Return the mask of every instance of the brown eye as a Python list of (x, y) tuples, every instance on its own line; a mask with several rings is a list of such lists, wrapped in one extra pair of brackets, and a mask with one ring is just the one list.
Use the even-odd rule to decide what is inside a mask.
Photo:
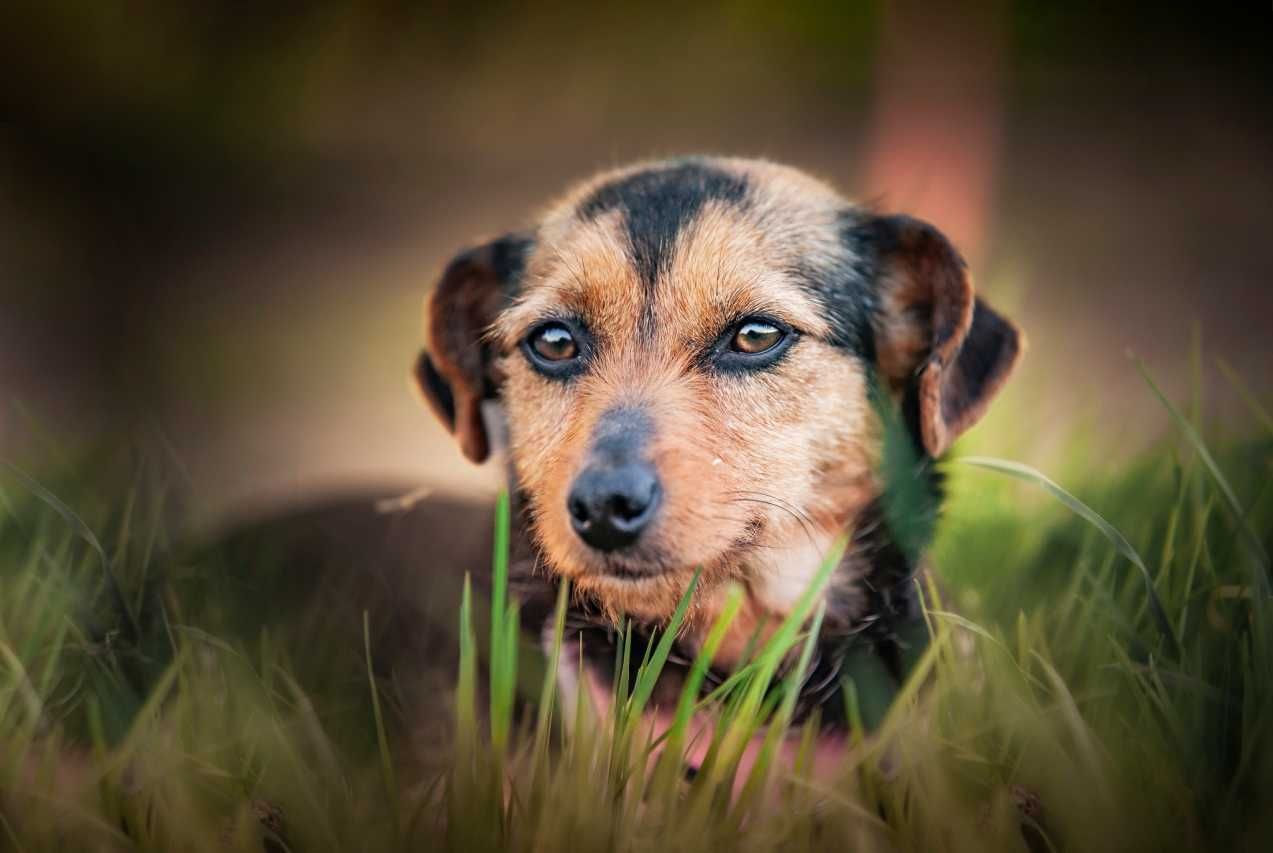
[(563, 325), (556, 323), (552, 323), (541, 327), (533, 332), (529, 342), (536, 355), (548, 362), (561, 362), (573, 359), (578, 355), (579, 349), (573, 334), (570, 330)]
[(743, 323), (738, 329), (731, 342), (731, 349), (737, 352), (748, 354), (758, 354), (766, 351), (777, 345), (784, 338), (784, 332), (771, 324), (762, 321), (754, 320)]

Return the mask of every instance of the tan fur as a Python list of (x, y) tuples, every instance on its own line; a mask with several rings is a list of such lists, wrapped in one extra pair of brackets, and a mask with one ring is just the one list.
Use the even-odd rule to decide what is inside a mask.
[[(735, 629), (723, 645), (718, 662), (736, 661), (748, 638), (762, 625), (771, 631), (789, 611), (836, 539), (880, 490), (873, 473), (879, 441), (868, 397), (867, 369), (857, 357), (828, 341), (831, 330), (824, 308), (792, 274), (804, 258), (836, 257), (844, 200), (821, 182), (790, 168), (758, 161), (719, 159), (711, 167), (747, 177), (750, 188), (747, 207), (708, 200), (679, 238), (668, 269), (651, 292), (629, 259), (621, 214), (615, 210), (583, 222), (575, 210), (599, 186), (650, 165), (640, 164), (598, 176), (573, 189), (542, 215), (515, 301), (490, 317), (487, 332), (506, 412), (513, 472), (529, 503), (533, 536), (547, 566), (613, 615), (658, 622), (668, 619), (696, 569), (702, 569), (702, 585), (685, 636), (693, 645), (718, 612), (727, 580), (741, 583), (748, 597)], [(905, 235), (880, 284), (879, 367), (898, 390), (919, 369), (931, 371), (921, 384), (926, 445), (943, 448), (970, 421), (941, 421), (942, 368), (957, 354), (972, 317), (972, 288), (958, 261), (940, 253), (949, 246), (923, 231)], [(586, 547), (570, 526), (565, 496), (582, 467), (592, 432), (604, 412), (622, 404), (640, 406), (654, 422), (648, 454), (664, 487), (658, 516), (633, 550), (604, 554)], [(774, 368), (751, 375), (698, 370), (694, 359), (740, 317), (760, 314), (778, 318), (799, 332), (800, 340)], [(597, 352), (586, 372), (569, 382), (548, 380), (528, 364), (518, 345), (538, 323), (566, 314), (585, 318)], [(609, 569), (658, 568), (641, 578), (618, 577)], [(445, 334), (435, 315), (434, 334)]]
[[(864, 370), (851, 357), (819, 339), (829, 331), (822, 309), (788, 276), (793, 259), (818, 247), (806, 245), (814, 230), (799, 220), (774, 227), (786, 210), (785, 195), (828, 192), (823, 224), (833, 216), (834, 195), (795, 172), (774, 166), (758, 211), (750, 217), (720, 204), (709, 204), (682, 239), (668, 275), (654, 295), (654, 337), (647, 342), (635, 333), (644, 304), (643, 289), (625, 255), (616, 214), (582, 226), (567, 214), (549, 213), (539, 236), (543, 243), (522, 284), (522, 296), (495, 323), (494, 334), (505, 352), (500, 362), (514, 468), (519, 482), (531, 497), (537, 538), (552, 567), (614, 612), (656, 621), (668, 618), (696, 567), (702, 567), (705, 592), (694, 611), (691, 634), (710, 624), (718, 598), (710, 592), (728, 578), (742, 582), (749, 591), (748, 611), (726, 649), (741, 650), (739, 639), (763, 616), (779, 622), (844, 525), (873, 493)], [(655, 423), (652, 456), (664, 485), (664, 503), (655, 527), (647, 533), (646, 555), (666, 568), (657, 578), (621, 581), (603, 573), (604, 560), (578, 541), (566, 514), (566, 491), (579, 470), (589, 435), (599, 415), (619, 402), (647, 405)], [(776, 316), (805, 336), (779, 368), (764, 376), (710, 376), (690, 369), (692, 357), (737, 317), (758, 312)], [(545, 380), (526, 364), (515, 344), (552, 309), (585, 315), (602, 351), (598, 363), (570, 387)], [(569, 211), (581, 193), (571, 193), (563, 209)]]

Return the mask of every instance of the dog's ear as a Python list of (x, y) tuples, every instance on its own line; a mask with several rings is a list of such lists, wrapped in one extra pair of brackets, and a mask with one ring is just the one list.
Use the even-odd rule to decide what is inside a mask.
[(990, 401), (1011, 372), (1023, 348), (1023, 340), (1015, 326), (976, 297), (964, 260), (946, 238), (933, 226), (903, 215), (873, 218), (864, 224), (879, 263), (875, 287), (877, 304), (873, 319), (874, 349), (880, 373), (892, 391), (902, 393), (907, 419), (925, 453), (935, 458), (981, 417)]
[(414, 380), (423, 398), (447, 429), (455, 435), (465, 456), (474, 463), (481, 463), (489, 456), (490, 444), (481, 411), (481, 401), (494, 397), (499, 383), (492, 370), (492, 354), (484, 336), (498, 313), (513, 296), (531, 246), (531, 238), (522, 234), (511, 234), (458, 254), (448, 265), (426, 304), (425, 323), (430, 349), (421, 352), (414, 367)]

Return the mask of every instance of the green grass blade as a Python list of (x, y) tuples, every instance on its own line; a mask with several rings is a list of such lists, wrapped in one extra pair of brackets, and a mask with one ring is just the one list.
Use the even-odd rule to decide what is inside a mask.
[(471, 577), (465, 573), (460, 610), (459, 631), (459, 667), (456, 697), (457, 746), (461, 751), (474, 748), (476, 725), (477, 644), (472, 621)]
[(565, 620), (569, 599), (569, 580), (562, 580), (558, 586), (558, 593), (554, 613), (552, 642), (542, 686), (536, 721), (536, 728), (532, 753), (537, 763), (546, 755), (557, 693), (557, 683), (559, 664), (563, 644)]
[(745, 598), (745, 593), (741, 586), (733, 583), (727, 591), (723, 605), (692, 665), (680, 694), (673, 722), (664, 736), (665, 743), (656, 772), (655, 789), (670, 793), (676, 793), (675, 780), (679, 778), (684, 758), (685, 738), (689, 725), (698, 706), (702, 684), (719, 647), (737, 615)]
[(835, 541), (819, 569), (784, 620), (758, 653), (755, 672), (744, 688), (737, 705), (737, 712), (710, 757), (716, 760), (705, 761), (705, 774), (711, 777), (711, 785), (721, 785), (732, 779), (747, 744), (762, 721), (764, 701), (780, 663), (794, 647), (799, 632), (825, 590), (847, 547), (848, 537), (843, 534)]
[(819, 602), (795, 668), (784, 681), (781, 702), (774, 718), (769, 721), (768, 728), (758, 756), (752, 767), (735, 807), (736, 820), (740, 821), (763, 795), (768, 782), (771, 765), (782, 741), (787, 735), (799, 693), (819, 638), (826, 609), (826, 599)]
[(1134, 359), (1137, 368), (1152, 391), (1166, 409), (1190, 445), (1195, 449), (1220, 491), (1234, 517), (1236, 523), (1243, 532), (1260, 562), (1263, 572), (1259, 574), (1257, 581), (1266, 595), (1269, 590), (1270, 558), (1258, 534), (1251, 528), (1247, 515), (1230, 484), (1218, 465), (1206, 444), (1195, 428), (1170, 401), (1153, 380), (1145, 366), (1139, 359)]
[[(497, 758), (506, 751), (511, 722), (513, 693), (515, 685), (515, 636), (510, 640), (507, 636), (509, 621), (507, 600), (510, 522), (510, 499), (507, 491), (502, 491), (497, 499), (492, 560), (492, 588), (490, 608), (490, 653), (489, 670), (491, 739)], [(509, 659), (509, 644), (513, 645), (512, 660)]]
[(134, 639), (140, 636), (139, 624), (120, 583), (113, 570), (111, 561), (97, 536), (85, 521), (63, 501), (35, 479), (13, 464), (0, 459), (0, 466), (10, 471), (35, 497), (48, 506), (67, 523), (76, 536), (86, 543), (97, 555), (117, 606), (127, 620)]
[(1216, 363), (1221, 373), (1238, 394), (1262, 428), (1273, 435), (1273, 415), (1260, 402), (1252, 390), (1235, 368), (1222, 358), (1217, 358)]
[(1154, 585), (1151, 573), (1139, 554), (1118, 530), (1090, 507), (1042, 473), (1031, 467), (1020, 463), (988, 457), (960, 457), (960, 462), (1011, 476), (1042, 488), (1074, 513), (1094, 526), (1113, 544), (1117, 551), (1130, 561), (1141, 572), (1153, 615), (1159, 629), (1170, 644), (1173, 654), (1179, 656), (1180, 644)]
[[(33, 729), (38, 726), (43, 714), (43, 705), (20, 658), (7, 644), (0, 640), (0, 662), (6, 665), (12, 672), (11, 682), (15, 700), (20, 701), (25, 708), (29, 727)], [(8, 709), (0, 703), (0, 722), (6, 718)]]
[(630, 719), (638, 718), (644, 709), (652, 693), (685, 618), (700, 577), (700, 570), (696, 570), (679, 602), (674, 614), (663, 630), (654, 651), (647, 664), (643, 665), (638, 673), (629, 704)]
[(363, 631), (365, 662), (375, 725), (379, 760), (387, 801), (396, 805), (393, 810), (396, 821), (399, 811), (396, 806), (398, 787), (382, 712), (378, 689), (373, 668), (371, 651), (369, 611), (363, 610)]

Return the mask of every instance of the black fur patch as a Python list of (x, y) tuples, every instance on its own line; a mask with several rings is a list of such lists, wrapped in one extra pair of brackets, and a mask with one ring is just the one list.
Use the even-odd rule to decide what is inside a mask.
[(840, 214), (838, 225), (842, 253), (835, 257), (806, 258), (793, 272), (823, 305), (831, 330), (830, 344), (849, 350), (872, 364), (876, 355), (871, 319), (876, 303), (874, 281), (878, 273), (878, 250), (876, 236), (861, 212), (851, 209)]
[(523, 234), (508, 234), (491, 244), (491, 267), (507, 293), (515, 291), (525, 268), (526, 261), (534, 245), (533, 237)]
[(1002, 381), (1003, 365), (1012, 363), (1019, 346), (1016, 333), (1004, 319), (979, 299), (974, 302), (974, 311), (970, 328), (954, 364), (950, 368), (949, 393), (942, 401), (944, 417), (953, 422), (959, 415), (961, 408), (987, 395), (987, 385)]
[(745, 200), (749, 185), (745, 179), (695, 161), (684, 161), (638, 172), (600, 187), (579, 205), (577, 213), (582, 220), (589, 220), (613, 210), (621, 211), (624, 219), (633, 262), (644, 284), (652, 287), (672, 258), (680, 232), (697, 216), (705, 202), (715, 200), (740, 206)]
[(438, 414), (449, 431), (454, 432), (456, 413), (453, 393), (448, 383), (438, 372), (426, 352), (421, 352), (416, 363), (416, 376), (422, 391), (430, 396), (436, 405)]

